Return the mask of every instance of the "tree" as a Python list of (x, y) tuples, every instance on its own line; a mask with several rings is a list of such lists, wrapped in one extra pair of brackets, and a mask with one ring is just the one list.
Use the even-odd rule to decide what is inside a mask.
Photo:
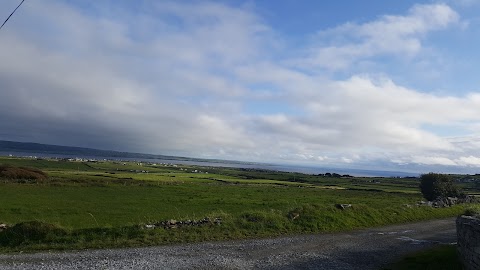
[(448, 175), (444, 174), (431, 173), (421, 175), (420, 189), (423, 195), (427, 200), (431, 201), (436, 199), (440, 197), (457, 197), (462, 194), (458, 187), (454, 185), (452, 178)]

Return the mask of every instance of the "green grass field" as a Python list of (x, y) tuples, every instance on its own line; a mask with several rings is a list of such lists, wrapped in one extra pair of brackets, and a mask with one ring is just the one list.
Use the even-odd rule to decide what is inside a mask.
[[(0, 222), (11, 225), (34, 221), (50, 224), (66, 233), (43, 233), (34, 240), (24, 237), (20, 241), (5, 231), (0, 233), (0, 250), (5, 252), (20, 250), (89, 248), (149, 245), (184, 242), (262, 237), (285, 234), (341, 231), (390, 224), (453, 216), (457, 215), (464, 211), (464, 205), (440, 209), (414, 206), (421, 199), (417, 179), (380, 178), (334, 178), (311, 175), (254, 170), (189, 166), (142, 165), (132, 162), (77, 162), (7, 158), (0, 158), (0, 164), (38, 168), (50, 175), (47, 181), (24, 183), (5, 178), (0, 180)], [(197, 220), (205, 217), (222, 218), (221, 225), (209, 225), (201, 227), (145, 230), (142, 225), (171, 219), (180, 220)], [(340, 210), (334, 206), (340, 204), (352, 204), (351, 208)]]

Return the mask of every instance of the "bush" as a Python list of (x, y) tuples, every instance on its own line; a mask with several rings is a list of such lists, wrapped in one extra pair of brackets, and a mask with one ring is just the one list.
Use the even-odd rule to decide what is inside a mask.
[(0, 245), (9, 246), (15, 246), (20, 245), (25, 243), (40, 242), (46, 242), (68, 234), (68, 231), (56, 225), (42, 222), (38, 221), (30, 221), (26, 222), (19, 223), (5, 230), (0, 233)]
[(427, 200), (432, 201), (440, 197), (457, 197), (462, 195), (462, 193), (456, 185), (455, 187), (453, 180), (449, 175), (443, 174), (431, 173), (421, 175), (420, 189), (423, 195)]
[(47, 179), (48, 175), (44, 172), (38, 169), (33, 168), (21, 167), (16, 167), (5, 165), (0, 165), (0, 178), (12, 180), (25, 180), (42, 181)]
[(476, 208), (470, 207), (465, 210), (464, 215), (468, 216), (479, 217), (480, 217), (480, 208)]

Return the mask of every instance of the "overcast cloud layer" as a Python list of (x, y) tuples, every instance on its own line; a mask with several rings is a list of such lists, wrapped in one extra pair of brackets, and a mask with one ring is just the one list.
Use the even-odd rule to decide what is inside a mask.
[[(472, 34), (479, 19), (462, 16), (462, 11), (476, 6), (474, 1), (453, 1), (448, 3), (415, 4), (398, 14), (382, 14), (363, 21), (349, 21), (323, 26), (293, 42), (258, 12), (254, 4), (231, 5), (226, 2), (180, 1), (146, 1), (133, 7), (124, 2), (91, 1), (81, 7), (66, 1), (27, 1), (0, 32), (0, 139), (196, 157), (307, 164), (323, 167), (340, 167), (413, 171), (476, 172), (480, 167), (480, 93), (477, 85), (461, 83), (462, 89), (450, 88), (455, 82), (447, 80), (452, 69), (462, 61), (468, 64), (468, 56), (452, 61), (457, 55), (448, 53), (452, 48), (437, 41), (455, 33)], [(18, 1), (8, 0), (0, 3), (1, 17), (6, 17)]]

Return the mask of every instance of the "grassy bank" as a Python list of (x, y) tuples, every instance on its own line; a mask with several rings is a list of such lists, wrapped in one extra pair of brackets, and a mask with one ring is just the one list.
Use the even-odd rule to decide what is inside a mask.
[[(206, 214), (210, 219), (221, 218), (221, 225), (210, 222), (200, 226), (188, 226), (180, 228), (166, 228), (146, 229), (141, 223), (128, 225), (101, 225), (102, 219), (98, 220), (93, 214), (86, 213), (84, 218), (95, 225), (86, 228), (66, 226), (56, 223), (42, 223), (49, 221), (22, 222), (0, 233), (0, 243), (2, 251), (34, 250), (49, 249), (73, 249), (136, 246), (191, 242), (211, 240), (241, 239), (255, 237), (263, 237), (290, 234), (340, 231), (403, 222), (450, 216), (462, 211), (461, 207), (431, 210), (425, 208), (412, 210), (408, 209), (377, 209), (363, 205), (359, 205), (351, 209), (341, 210), (328, 206), (306, 204), (289, 210), (245, 210), (236, 212), (220, 211)], [(177, 220), (193, 219), (188, 216)], [(154, 219), (145, 223), (155, 223)], [(77, 219), (70, 219), (71, 223)]]
[[(10, 228), (0, 233), (0, 251), (5, 252), (23, 250), (98, 248), (105, 247), (138, 246), (213, 240), (237, 239), (291, 234), (340, 231), (399, 223), (454, 216), (464, 212), (464, 205), (440, 209), (415, 205), (421, 198), (420, 194), (412, 190), (412, 179), (333, 178), (296, 174), (293, 180), (290, 173), (230, 169), (168, 166), (105, 162), (101, 163), (86, 163), (42, 160), (4, 159), (3, 163), (20, 166), (30, 166), (44, 170), (48, 176), (48, 180), (24, 182), (6, 178), (0, 181), (0, 223), (10, 224)], [(207, 222), (199, 226), (184, 226), (180, 228), (166, 228), (146, 229), (144, 225), (167, 220), (197, 220), (221, 218), (221, 223)], [(335, 204), (350, 204), (353, 206), (343, 210), (336, 208)]]

